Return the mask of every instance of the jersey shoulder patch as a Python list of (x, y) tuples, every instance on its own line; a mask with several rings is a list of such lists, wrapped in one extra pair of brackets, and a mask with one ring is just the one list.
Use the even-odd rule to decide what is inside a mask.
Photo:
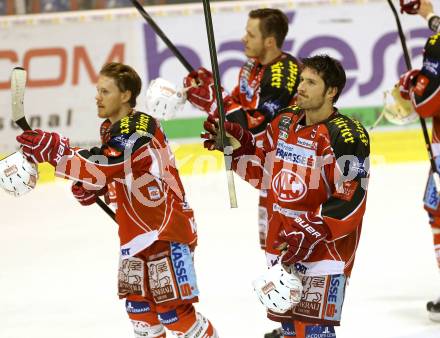
[(134, 151), (144, 144), (148, 143), (153, 138), (157, 128), (157, 121), (151, 116), (142, 112), (136, 112), (126, 116), (111, 126), (109, 133), (109, 138), (106, 144), (104, 145), (107, 149), (108, 156), (115, 157), (121, 155), (124, 151), (130, 149)]
[(342, 114), (337, 115), (326, 122), (327, 128), (328, 128), (332, 144), (343, 143), (341, 144), (353, 145), (359, 143), (366, 147), (369, 147), (370, 142), (368, 133), (362, 124), (358, 121)]

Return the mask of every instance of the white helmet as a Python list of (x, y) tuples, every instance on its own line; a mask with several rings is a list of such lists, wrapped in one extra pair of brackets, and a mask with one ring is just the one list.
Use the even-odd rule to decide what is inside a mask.
[(261, 302), (267, 309), (277, 313), (284, 313), (291, 309), (299, 303), (301, 299), (303, 288), (300, 276), (298, 275), (293, 266), (290, 268), (286, 268), (282, 264), (278, 263), (268, 269), (266, 273), (252, 282), (255, 291)]
[(398, 125), (405, 125), (410, 123), (416, 120), (418, 116), (410, 100), (406, 100), (402, 98), (399, 92), (399, 86), (395, 85), (391, 91), (386, 91), (384, 94), (384, 105), (382, 113), (383, 115), (390, 123)]
[(146, 94), (146, 101), (147, 113), (160, 120), (168, 120), (173, 118), (183, 107), (186, 100), (186, 94), (181, 88), (180, 90), (173, 84), (162, 78), (158, 78), (151, 81)]
[(7, 192), (17, 197), (18, 197), (27, 193), (35, 188), (38, 177), (38, 172), (37, 167), (35, 164), (28, 162), (24, 155), (19, 150), (0, 161), (0, 187), (2, 188)]

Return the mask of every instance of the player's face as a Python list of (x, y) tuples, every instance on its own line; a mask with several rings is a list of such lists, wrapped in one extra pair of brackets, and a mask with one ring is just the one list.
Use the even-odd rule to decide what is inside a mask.
[(125, 97), (124, 93), (120, 91), (115, 82), (114, 79), (106, 76), (100, 75), (98, 79), (97, 86), (97, 93), (95, 97), (98, 110), (98, 117), (112, 120), (112, 117), (118, 116), (124, 103), (126, 103)]
[(308, 110), (319, 110), (324, 104), (326, 100), (326, 95), (325, 84), (323, 80), (316, 70), (308, 68), (305, 68), (301, 73), (300, 77), (300, 81), (297, 92), (298, 92), (297, 103), (300, 108)]
[(259, 27), (260, 19), (254, 18), (249, 18), (247, 22), (246, 28), (246, 32), (242, 40), (245, 50), (244, 49), (245, 55), (249, 58), (253, 57), (257, 58), (261, 58), (265, 52), (264, 45), (264, 40), (261, 32)]

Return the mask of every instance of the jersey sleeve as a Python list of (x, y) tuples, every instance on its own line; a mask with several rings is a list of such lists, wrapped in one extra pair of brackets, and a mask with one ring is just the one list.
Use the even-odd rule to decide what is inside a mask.
[(424, 118), (436, 116), (440, 116), (440, 33), (437, 33), (429, 38), (424, 49), (423, 66), (416, 80), (416, 83), (411, 92), (411, 100), (417, 113)]
[(56, 176), (64, 178), (83, 182), (91, 186), (99, 188), (110, 183), (116, 179), (122, 180), (134, 170), (142, 163), (142, 167), (148, 167), (151, 160), (148, 156), (140, 155), (146, 149), (153, 138), (157, 129), (157, 124), (155, 119), (144, 113), (137, 112), (123, 118), (112, 126), (109, 131), (106, 143), (99, 147), (88, 149), (75, 148), (73, 156), (64, 158), (56, 168)]
[(286, 56), (278, 61), (266, 67), (261, 79), (259, 88), (250, 102), (250, 106), (244, 107), (240, 102), (239, 87), (237, 86), (232, 93), (232, 97), (235, 104), (230, 105), (230, 109), (228, 109), (227, 119), (232, 122), (240, 123), (243, 127), (249, 130), (254, 134), (259, 134), (263, 132), (268, 124), (277, 116), (280, 110), (288, 106), (292, 101), (298, 87), (299, 64), (297, 60), (291, 56), (286, 54)]
[(352, 120), (344, 116), (333, 119), (328, 123), (331, 143), (331, 151), (334, 157), (334, 161), (325, 168), (326, 176), (330, 178), (332, 194), (320, 207), (315, 213), (327, 226), (330, 231), (330, 239), (334, 240), (345, 236), (351, 233), (361, 222), (365, 211), (367, 190), (369, 175), (369, 164), (370, 142), (368, 133), (358, 121)]

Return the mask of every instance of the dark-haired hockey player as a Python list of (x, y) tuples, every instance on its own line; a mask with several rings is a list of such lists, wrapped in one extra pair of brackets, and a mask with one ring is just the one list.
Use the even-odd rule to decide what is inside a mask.
[[(284, 337), (305, 338), (315, 336), (335, 337), (335, 326), (340, 324), (342, 308), (347, 280), (351, 273), (360, 235), (366, 204), (370, 145), (368, 133), (360, 123), (341, 114), (334, 106), (346, 82), (345, 72), (340, 63), (325, 54), (304, 59), (298, 87), (297, 107), (286, 108), (267, 126), (261, 147), (257, 147), (253, 135), (238, 123), (226, 122), (225, 129), (234, 148), (233, 157), (233, 167), (237, 174), (258, 189), (266, 189), (270, 208), (269, 217), (268, 238), (277, 238), (277, 242), (267, 243), (267, 250), (273, 264), (279, 260), (290, 269), (294, 266), (302, 280), (303, 290), (300, 302), (287, 312), (268, 311), (268, 318), (282, 323)], [(211, 150), (217, 149), (217, 121), (209, 116), (204, 125), (206, 132), (204, 146)], [(259, 292), (272, 293), (277, 284), (268, 282)], [(277, 308), (277, 304), (271, 304), (268, 309)], [(279, 306), (285, 311), (286, 305)], [(291, 292), (298, 292), (296, 287)]]

